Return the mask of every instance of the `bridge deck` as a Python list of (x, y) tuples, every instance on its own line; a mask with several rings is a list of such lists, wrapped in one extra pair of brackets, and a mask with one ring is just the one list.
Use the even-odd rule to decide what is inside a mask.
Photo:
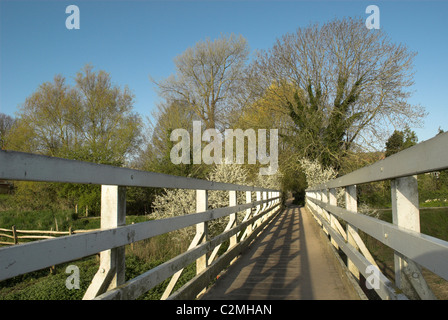
[(338, 271), (335, 259), (321, 235), (319, 227), (312, 216), (306, 209), (295, 206), (289, 206), (277, 216), (239, 259), (233, 264), (228, 269), (202, 297), (203, 300), (266, 300), (270, 299), (281, 300), (315, 299), (320, 300), (345, 300), (356, 298), (345, 285)]

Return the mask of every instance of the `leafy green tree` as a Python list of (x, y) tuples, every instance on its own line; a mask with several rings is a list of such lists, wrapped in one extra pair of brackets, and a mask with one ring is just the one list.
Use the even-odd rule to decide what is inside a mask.
[(93, 72), (91, 66), (86, 66), (76, 75), (76, 87), (67, 86), (64, 76), (56, 75), (53, 82), (45, 82), (30, 96), (20, 108), (15, 126), (10, 131), (6, 147), (11, 150), (23, 151), (106, 164), (123, 165), (138, 149), (141, 138), (141, 120), (138, 114), (133, 112), (133, 96), (127, 87), (122, 89), (112, 84), (110, 75), (103, 71)]
[(53, 156), (59, 156), (67, 152), (72, 141), (73, 132), (69, 122), (70, 114), (74, 111), (75, 107), (73, 103), (76, 99), (74, 92), (66, 85), (65, 80), (62, 76), (56, 75), (52, 83), (48, 82), (41, 84), (35, 93), (28, 97), (23, 105), (19, 109), (16, 122), (8, 135), (6, 149), (37, 153)]
[(79, 106), (73, 114), (72, 123), (80, 137), (80, 153), (89, 161), (108, 164), (123, 165), (129, 158), (138, 152), (141, 141), (141, 131), (142, 121), (139, 115), (133, 111), (134, 97), (128, 87), (121, 88), (112, 84), (110, 75), (103, 71), (93, 72), (91, 66), (87, 66), (76, 75), (76, 90), (79, 102)]
[[(87, 64), (75, 77), (76, 86), (69, 86), (61, 75), (55, 76), (53, 82), (46, 82), (39, 86), (35, 92), (29, 96), (20, 108), (14, 125), (8, 133), (6, 141), (5, 149), (35, 153), (64, 158), (80, 160), (97, 163), (121, 166), (130, 161), (136, 154), (140, 147), (142, 122), (139, 115), (133, 111), (134, 97), (127, 87), (121, 88), (113, 84), (110, 75), (104, 71), (94, 72), (92, 67)], [(56, 187), (49, 183), (48, 188), (54, 187), (54, 193), (66, 199), (71, 199), (76, 203), (88, 206), (90, 211), (99, 212), (100, 192), (98, 186), (83, 186), (71, 184)], [(18, 188), (19, 192), (24, 188)]]
[(410, 129), (406, 127), (404, 131), (395, 130), (393, 134), (389, 138), (386, 143), (386, 151), (385, 153), (386, 157), (399, 152), (412, 146), (417, 144), (417, 137), (415, 132), (410, 130)]
[(193, 111), (184, 103), (180, 101), (166, 101), (158, 105), (157, 110), (154, 114), (155, 122), (149, 129), (147, 140), (145, 142), (145, 147), (142, 149), (136, 162), (136, 166), (141, 169), (149, 171), (181, 176), (204, 177), (201, 171), (203, 166), (191, 164), (173, 164), (170, 157), (171, 151), (176, 142), (169, 139), (173, 130), (180, 128), (187, 130), (192, 135), (193, 127), (192, 129), (193, 120), (197, 119)]
[(391, 135), (386, 143), (386, 154), (385, 152), (386, 157), (387, 157), (393, 154), (397, 153), (403, 149), (403, 141), (404, 135), (402, 131), (398, 131), (396, 129), (392, 135)]

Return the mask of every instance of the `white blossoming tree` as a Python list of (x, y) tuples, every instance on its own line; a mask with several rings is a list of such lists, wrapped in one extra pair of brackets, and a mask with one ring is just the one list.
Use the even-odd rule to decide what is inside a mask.
[[(325, 168), (316, 160), (310, 160), (305, 158), (301, 158), (299, 162), (303, 169), (306, 176), (309, 187), (314, 187), (329, 180), (336, 178), (337, 173), (334, 169), (330, 168)], [(375, 209), (370, 208), (367, 204), (363, 203), (358, 203), (358, 212), (364, 214), (377, 218), (379, 218), (379, 211)], [(345, 207), (345, 188), (338, 188), (337, 193), (337, 200), (338, 206)]]
[(334, 178), (337, 176), (337, 172), (330, 167), (325, 168), (321, 165), (319, 161), (315, 159), (314, 160), (310, 160), (306, 158), (301, 158), (299, 162), (305, 174), (307, 181), (309, 187), (314, 187), (318, 185)]
[[(163, 194), (156, 197), (153, 203), (154, 211), (154, 216), (158, 219), (166, 218), (194, 213), (196, 212), (196, 191), (184, 189), (165, 189)], [(219, 182), (246, 185), (252, 185), (248, 181), (248, 170), (240, 165), (220, 164), (215, 166), (207, 178), (207, 180)], [(217, 208), (229, 205), (229, 191), (208, 191), (208, 204), (210, 208)], [(217, 233), (225, 227), (228, 221), (228, 217), (210, 221), (208, 227), (211, 234)], [(175, 240), (184, 240), (191, 237), (195, 231), (194, 227), (179, 230), (174, 236)], [(245, 203), (245, 192), (237, 192), (237, 200), (239, 204)], [(241, 214), (238, 216), (239, 220), (243, 219)]]

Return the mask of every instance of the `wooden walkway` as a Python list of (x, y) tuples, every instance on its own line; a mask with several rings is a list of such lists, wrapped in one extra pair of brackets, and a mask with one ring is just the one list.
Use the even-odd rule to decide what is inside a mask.
[(242, 255), (216, 282), (200, 299), (205, 300), (296, 300), (300, 299), (311, 300), (347, 300), (357, 298), (343, 282), (336, 261), (328, 247), (329, 245), (322, 237), (320, 228), (312, 216), (306, 209), (295, 206), (289, 206), (276, 217)]

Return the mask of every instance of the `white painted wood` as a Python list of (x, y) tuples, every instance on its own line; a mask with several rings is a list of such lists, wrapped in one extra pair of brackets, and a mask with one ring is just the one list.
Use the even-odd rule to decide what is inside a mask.
[[(231, 190), (230, 192), (229, 190), (229, 207), (233, 207), (237, 205), (237, 195), (236, 191)], [(237, 221), (237, 212), (233, 212), (235, 213), (230, 214), (230, 217), (228, 225), (225, 229), (230, 229), (234, 227), (236, 225)], [(237, 244), (237, 235), (235, 235), (230, 238), (230, 243), (229, 248), (228, 250)]]
[[(101, 230), (64, 237), (41, 241), (0, 249), (0, 280), (65, 262), (70, 261), (101, 252), (100, 267), (84, 298), (90, 299), (109, 289), (104, 295), (108, 296), (110, 292), (116, 292), (109, 297), (122, 297), (138, 296), (142, 289), (157, 283), (176, 273), (173, 284), (185, 265), (196, 260), (198, 273), (203, 272), (207, 266), (207, 252), (224, 240), (231, 238), (232, 245), (236, 246), (236, 235), (243, 230), (251, 230), (251, 226), (275, 209), (281, 194), (268, 189), (173, 176), (64, 159), (1, 150), (0, 155), (0, 178), (10, 180), (60, 182), (98, 184), (102, 185)], [(173, 218), (151, 221), (125, 226), (125, 186), (155, 187), (197, 189), (197, 213)], [(196, 224), (197, 234), (188, 251), (161, 267), (131, 281), (129, 286), (124, 286), (124, 246), (128, 244)], [(208, 241), (207, 221), (220, 218), (230, 214), (232, 223), (228, 230), (212, 241)], [(230, 207), (208, 210), (207, 190), (228, 190), (230, 194)], [(263, 193), (263, 198), (253, 202), (249, 199), (246, 204), (237, 205), (236, 191), (246, 191), (246, 197), (252, 192)], [(254, 206), (258, 206), (257, 217), (248, 216), (240, 226), (235, 226), (237, 212), (245, 210), (252, 212)], [(136, 292), (112, 288), (133, 287), (135, 283)]]
[[(196, 190), (196, 211), (199, 212), (206, 211), (208, 208), (208, 194), (207, 190)], [(201, 240), (199, 240), (198, 244), (205, 243), (209, 240), (208, 237), (208, 222), (201, 222), (196, 225), (196, 235), (201, 236)], [(199, 257), (196, 261), (196, 272), (197, 274), (205, 270), (208, 266), (207, 254), (202, 255), (204, 256)], [(206, 288), (202, 291), (205, 292)]]
[[(172, 277), (167, 287), (162, 295), (161, 300), (166, 300), (169, 296), (174, 288), (184, 269), (183, 267), (182, 269), (176, 272)], [(203, 238), (203, 234), (199, 233), (196, 233), (194, 237), (187, 250), (188, 251), (196, 247)]]
[[(366, 272), (371, 263), (362, 254), (351, 245), (345, 242), (345, 240), (332, 228), (330, 228), (329, 223), (321, 216), (316, 214), (315, 216), (318, 218), (323, 226), (326, 226), (330, 234), (338, 244), (338, 245), (347, 256), (356, 268), (362, 274), (367, 278), (371, 275)], [(379, 271), (378, 277), (379, 287), (376, 291), (382, 299), (387, 300), (408, 300), (406, 296), (400, 292), (391, 281), (380, 272)], [(312, 207), (311, 210), (315, 210)]]
[[(327, 191), (328, 190), (324, 189), (318, 192), (318, 199), (321, 199), (319, 200), (326, 203), (328, 202)], [(324, 219), (328, 222), (330, 221), (330, 217), (328, 212), (321, 207), (318, 207), (318, 212), (323, 219)], [(323, 226), (323, 230), (328, 236), (329, 234), (329, 233), (326, 227), (327, 226)]]
[[(162, 264), (127, 282), (123, 285), (115, 289), (106, 292), (95, 299), (99, 300), (128, 299), (135, 299), (160, 283), (165, 279), (169, 277), (192, 262), (203, 256), (219, 244), (227, 240), (232, 236), (245, 228), (250, 224), (254, 223), (256, 217), (254, 217), (237, 226), (236, 227), (221, 234), (207, 242), (198, 245), (184, 253)], [(264, 228), (264, 223), (258, 227), (257, 232)], [(251, 237), (245, 240), (247, 241), (251, 242)], [(259, 215), (268, 214), (268, 212), (264, 212)], [(204, 272), (208, 269), (205, 269), (201, 272)], [(171, 296), (167, 298), (171, 300)], [(242, 244), (241, 241), (238, 245)], [(271, 208), (272, 210), (276, 208)]]
[(179, 229), (198, 224), (198, 223), (223, 217), (235, 211), (242, 211), (253, 206), (261, 206), (265, 200), (261, 200), (248, 204), (242, 204), (232, 208), (227, 207), (209, 210), (204, 212), (164, 219), (149, 221), (115, 228), (106, 230), (102, 230), (45, 240), (37, 241), (20, 245), (0, 248), (0, 281), (22, 274), (42, 269), (51, 266), (85, 257), (106, 250), (129, 244)]
[[(420, 270), (420, 265), (448, 280), (448, 242), (421, 234), (420, 230), (418, 192), (417, 180), (415, 175), (423, 173), (441, 170), (448, 168), (448, 148), (440, 148), (441, 145), (448, 145), (448, 132), (387, 158), (372, 165), (306, 190), (306, 203), (324, 230), (328, 224), (324, 210), (336, 215), (347, 222), (347, 242), (346, 247), (355, 250), (359, 250), (374, 267), (376, 263), (357, 232), (359, 228), (390, 247), (396, 251), (395, 261), (397, 285), (412, 298), (434, 299), (435, 297), (424, 280)], [(392, 179), (391, 187), (394, 225), (357, 213), (356, 192), (356, 184), (367, 183)], [(338, 187), (346, 187), (346, 209), (339, 208), (331, 201), (326, 201), (325, 191)], [(349, 268), (356, 276), (358, 264), (350, 262), (352, 255), (348, 255), (348, 262)], [(330, 216), (330, 224), (333, 232), (340, 229), (337, 224), (335, 229)], [(364, 270), (358, 270), (361, 274)]]
[(397, 178), (420, 174), (428, 172), (438, 171), (448, 169), (448, 148), (442, 146), (448, 146), (448, 131), (430, 139), (386, 158), (371, 165), (360, 169), (338, 178), (332, 180), (308, 190), (316, 190), (341, 187)]
[(217, 182), (150, 172), (112, 166), (45, 156), (21, 152), (0, 150), (0, 180), (7, 180), (39, 181), (54, 182), (60, 182), (90, 184), (147, 187), (172, 188), (183, 189), (218, 190), (255, 191), (263, 191), (268, 189), (256, 187)]
[[(241, 238), (243, 240), (251, 234), (253, 229), (252, 226), (252, 224), (249, 224), (247, 228), (245, 230)], [(243, 222), (246, 221), (251, 218), (253, 210), (252, 208), (248, 208), (250, 209), (246, 209), (246, 214), (243, 220)], [(246, 203), (251, 203), (252, 201), (252, 192), (250, 191), (246, 191)]]
[[(346, 209), (356, 214), (357, 212), (357, 189), (355, 185), (345, 187), (345, 197)], [(353, 235), (357, 235), (358, 231), (356, 227), (348, 223), (347, 224), (346, 230), (348, 244), (352, 245), (355, 250), (359, 248), (355, 239)], [(358, 269), (354, 263), (349, 259), (347, 259), (347, 266), (350, 271), (356, 279), (360, 280), (360, 274)]]
[[(410, 176), (408, 177), (398, 178), (391, 181), (392, 211), (393, 223), (399, 227), (414, 231), (415, 232), (420, 232), (420, 216), (419, 211), (418, 188), (417, 176)], [(412, 261), (403, 256), (399, 253), (394, 253), (395, 275), (395, 284), (409, 296), (414, 298), (429, 299), (433, 300), (435, 297), (422, 275), (420, 268)]]
[[(334, 189), (326, 190), (327, 202), (332, 205), (337, 205), (337, 198), (336, 189), (332, 188)], [(330, 225), (333, 229), (337, 230), (337, 223), (338, 223), (336, 218), (333, 214), (326, 212), (329, 217)], [(333, 239), (331, 237), (331, 242), (336, 249), (339, 249), (337, 242)]]
[[(165, 290), (164, 294), (162, 296), (161, 300), (165, 300), (168, 299), (184, 268), (176, 272), (171, 279), (169, 284)], [(203, 234), (197, 232), (189, 247), (187, 251), (189, 251), (197, 246), (203, 238)], [(208, 266), (212, 264), (214, 260), (217, 255), (219, 249), (222, 244), (222, 242), (215, 246), (208, 260)], [(247, 225), (246, 230), (253, 225), (248, 220), (251, 218), (249, 217), (244, 220), (244, 225)], [(223, 234), (232, 229), (233, 225), (229, 226), (229, 224), (225, 229)], [(236, 199), (234, 200), (230, 200), (231, 204), (236, 204)], [(251, 192), (247, 190), (246, 195), (251, 194)], [(252, 204), (249, 200), (248, 204)], [(252, 211), (252, 207), (250, 209), (246, 209)], [(234, 237), (233, 235), (230, 239)], [(249, 199), (250, 201), (250, 196)], [(216, 242), (216, 237), (215, 240)]]
[[(191, 280), (179, 290), (169, 297), (170, 300), (192, 300), (203, 286), (209, 284), (211, 280), (216, 278), (223, 268), (227, 267), (236, 256), (242, 252), (250, 244), (257, 234), (263, 230), (281, 210), (271, 211), (275, 208), (269, 208), (270, 211), (265, 213), (268, 215), (268, 219), (261, 223), (247, 239), (238, 243), (232, 250), (228, 251), (217, 259), (215, 263)], [(247, 222), (237, 227), (238, 231), (247, 226)]]
[[(263, 212), (268, 209), (269, 205), (268, 196), (266, 191), (263, 191), (262, 194), (262, 198), (265, 202), (263, 204), (262, 210)], [(259, 222), (262, 222), (266, 220), (268, 216), (264, 215), (263, 216), (260, 220), (262, 220)]]
[(440, 239), (436, 238), (414, 231), (397, 226), (393, 224), (364, 215), (354, 213), (343, 208), (333, 206), (310, 197), (309, 200), (331, 212), (340, 218), (363, 231), (422, 266), (448, 281), (448, 242)]
[[(100, 264), (99, 269), (82, 299), (90, 300), (106, 291), (117, 287), (125, 282), (125, 247), (123, 246), (100, 252)], [(125, 187), (102, 185), (101, 190), (101, 229), (108, 229), (126, 225), (126, 191)]]
[[(256, 209), (255, 213), (254, 211), (254, 216), (255, 216), (259, 215), (262, 211), (262, 206), (259, 204), (257, 204)], [(264, 200), (262, 200), (262, 196), (260, 191), (257, 191), (256, 194), (256, 199), (257, 203), (261, 203), (260, 202)], [(256, 220), (254, 224), (253, 225), (253, 229), (255, 229), (261, 222), (262, 221)], [(264, 205), (263, 206), (264, 208)]]
[[(229, 230), (235, 226), (236, 220), (236, 213), (231, 213), (229, 216), (229, 220), (224, 230), (224, 232)], [(220, 245), (216, 246), (210, 255), (208, 259), (208, 265), (210, 265), (217, 256), (219, 250), (222, 244), (218, 244)], [(236, 192), (230, 191), (229, 192), (229, 207), (233, 207), (237, 205), (236, 196)], [(237, 234), (230, 239), (230, 245), (228, 249), (228, 250), (233, 246), (236, 244), (236, 240)]]

